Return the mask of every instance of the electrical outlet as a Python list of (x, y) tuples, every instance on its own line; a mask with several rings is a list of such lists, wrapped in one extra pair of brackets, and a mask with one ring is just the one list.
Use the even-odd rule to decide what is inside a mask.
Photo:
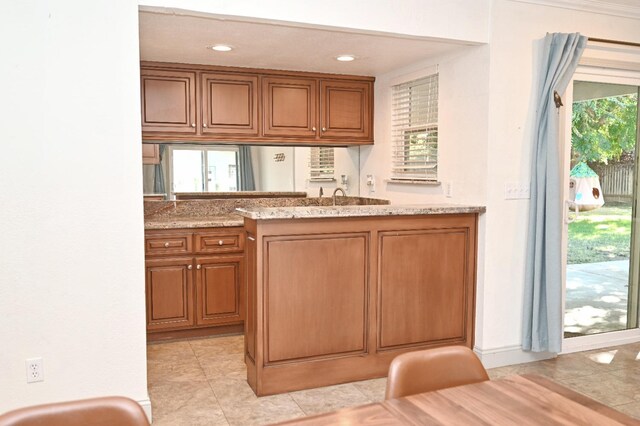
[(375, 180), (374, 176), (369, 174), (370, 175), (366, 175), (366, 184), (369, 188), (369, 190), (371, 193), (375, 192)]
[(26, 365), (27, 383), (39, 382), (44, 381), (43, 362), (42, 358), (30, 358), (25, 361)]

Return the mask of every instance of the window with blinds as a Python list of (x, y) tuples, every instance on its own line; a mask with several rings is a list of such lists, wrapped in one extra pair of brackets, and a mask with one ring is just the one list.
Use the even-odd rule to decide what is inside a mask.
[(309, 179), (315, 181), (329, 181), (334, 180), (334, 148), (328, 147), (312, 147), (310, 149), (309, 166), (310, 172)]
[(392, 87), (392, 173), (391, 180), (404, 181), (437, 181), (438, 119), (438, 73), (429, 76), (397, 85)]

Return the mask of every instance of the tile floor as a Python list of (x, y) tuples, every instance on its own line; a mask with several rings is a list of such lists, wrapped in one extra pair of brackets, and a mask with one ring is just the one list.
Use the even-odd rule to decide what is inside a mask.
[[(155, 426), (168, 425), (190, 425), (261, 425), (368, 403), (384, 399), (385, 379), (377, 379), (258, 398), (252, 392), (245, 380), (246, 372), (242, 358), (243, 336), (226, 336), (204, 339), (152, 344), (148, 345), (148, 382)], [(640, 419), (640, 343), (560, 356), (555, 359), (493, 369), (488, 372), (493, 379), (513, 374), (539, 374)]]

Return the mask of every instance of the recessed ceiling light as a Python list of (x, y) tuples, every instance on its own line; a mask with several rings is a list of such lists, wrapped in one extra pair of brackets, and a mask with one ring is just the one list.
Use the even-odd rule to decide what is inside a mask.
[(343, 54), (345, 55), (340, 55), (335, 58), (337, 60), (343, 62), (349, 62), (355, 60), (355, 56), (350, 54)]
[(220, 52), (227, 52), (233, 50), (233, 47), (228, 45), (219, 44), (215, 44), (217, 45), (208, 46), (209, 49)]

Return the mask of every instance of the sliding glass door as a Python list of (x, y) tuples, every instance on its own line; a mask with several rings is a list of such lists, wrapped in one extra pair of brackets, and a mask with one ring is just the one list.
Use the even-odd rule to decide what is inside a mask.
[(640, 232), (637, 228), (639, 211), (638, 195), (638, 83), (634, 80), (592, 75), (577, 74), (573, 82), (571, 115), (566, 117), (571, 132), (565, 139), (570, 142), (565, 151), (565, 233), (564, 237), (566, 264), (565, 276), (564, 351), (581, 348), (602, 346), (620, 339), (625, 335), (616, 332), (638, 333), (638, 264), (640, 260)]

